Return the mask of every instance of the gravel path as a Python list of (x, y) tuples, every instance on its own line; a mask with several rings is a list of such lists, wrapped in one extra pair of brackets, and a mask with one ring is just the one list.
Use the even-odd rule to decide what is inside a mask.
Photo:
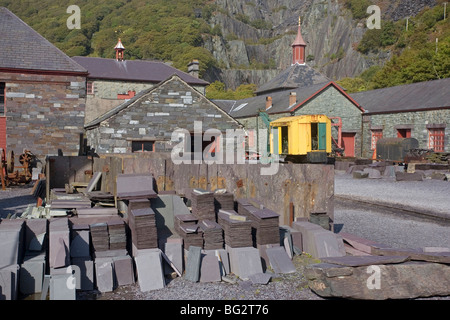
[(12, 215), (16, 213), (20, 215), (26, 209), (28, 205), (33, 204), (34, 206), (37, 202), (35, 197), (31, 195), (33, 185), (29, 184), (29, 185), (20, 186), (16, 186), (9, 188), (5, 190), (0, 190), (0, 218), (6, 218), (10, 214)]
[(351, 175), (336, 171), (335, 176), (335, 196), (342, 196), (351, 199), (353, 198), (375, 203), (384, 203), (397, 208), (404, 208), (420, 212), (432, 214), (450, 219), (450, 181), (445, 181), (428, 179), (421, 181), (396, 181), (395, 178), (369, 179), (353, 179)]

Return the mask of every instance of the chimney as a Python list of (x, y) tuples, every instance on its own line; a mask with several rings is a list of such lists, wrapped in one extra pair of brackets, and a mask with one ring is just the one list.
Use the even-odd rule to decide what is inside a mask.
[(188, 74), (196, 78), (199, 78), (199, 61), (195, 59), (188, 64)]
[(124, 59), (124, 51), (125, 49), (122, 43), (121, 44), (121, 40), (119, 37), (118, 42), (114, 48), (116, 52), (116, 60), (119, 61), (123, 61)]
[(268, 96), (266, 99), (266, 110), (267, 110), (272, 107), (272, 97)]
[(296, 92), (290, 92), (289, 99), (289, 107), (290, 107), (296, 104), (297, 102)]

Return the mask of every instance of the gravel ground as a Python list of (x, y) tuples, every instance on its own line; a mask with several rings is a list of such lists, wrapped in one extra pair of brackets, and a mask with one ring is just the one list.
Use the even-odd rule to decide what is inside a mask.
[(16, 213), (20, 215), (26, 209), (28, 205), (33, 204), (35, 205), (37, 202), (35, 197), (31, 195), (33, 185), (29, 184), (29, 185), (20, 186), (16, 186), (9, 188), (5, 190), (0, 190), (0, 218), (6, 218), (10, 214), (12, 215)]
[(396, 181), (395, 178), (369, 179), (353, 179), (351, 175), (343, 173), (345, 172), (335, 171), (335, 196), (355, 197), (358, 199), (376, 203), (388, 203), (392, 206), (400, 208), (416, 209), (419, 212), (430, 212), (443, 217), (450, 219), (450, 181), (445, 181), (428, 179), (421, 181)]

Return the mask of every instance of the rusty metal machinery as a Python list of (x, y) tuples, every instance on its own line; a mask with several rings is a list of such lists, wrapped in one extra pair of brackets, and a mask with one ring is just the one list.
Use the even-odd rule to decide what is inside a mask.
[(31, 182), (32, 178), (32, 167), (36, 160), (36, 156), (30, 151), (26, 150), (19, 156), (19, 160), (20, 166), (15, 165), (15, 158), (14, 151), (10, 150), (7, 154), (5, 150), (0, 148), (1, 152), (1, 171), (0, 169), (2, 188), (3, 190), (7, 187), (11, 185), (24, 184)]

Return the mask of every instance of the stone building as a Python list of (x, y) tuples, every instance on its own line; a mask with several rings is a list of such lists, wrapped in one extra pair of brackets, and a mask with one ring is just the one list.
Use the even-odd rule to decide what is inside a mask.
[(450, 131), (450, 78), (398, 86), (351, 94), (352, 98), (358, 101), (365, 110), (362, 120), (363, 140), (362, 157), (371, 158), (376, 147), (377, 140), (381, 138), (411, 137), (418, 139), (420, 149), (432, 149), (437, 152), (450, 152), (450, 142), (448, 138)]
[(199, 63), (196, 59), (189, 64), (189, 73), (183, 72), (161, 61), (131, 60), (124, 59), (125, 49), (120, 39), (115, 47), (116, 55), (116, 59), (110, 59), (94, 57), (72, 57), (73, 60), (88, 70), (89, 74), (87, 79), (86, 90), (87, 95), (86, 102), (86, 124), (122, 103), (124, 100), (129, 99), (141, 91), (151, 88), (172, 75), (176, 74), (190, 85), (203, 94), (205, 93), (205, 87), (210, 83), (198, 78), (198, 71)]
[[(181, 137), (186, 141), (193, 141), (194, 133), (203, 133), (209, 129), (215, 129), (225, 134), (227, 129), (241, 129), (240, 123), (231, 117), (194, 88), (177, 75), (172, 76), (153, 87), (142, 91), (135, 96), (109, 111), (102, 116), (86, 124), (86, 133), (88, 145), (98, 154), (113, 153), (148, 152), (168, 152), (180, 142), (172, 142), (172, 135), (177, 129), (181, 129), (188, 133), (190, 137)], [(213, 141), (211, 140), (202, 143), (202, 150)], [(201, 123), (199, 131), (195, 125)]]
[(239, 120), (249, 132), (248, 141), (249, 149), (255, 151), (263, 140), (267, 142), (268, 122), (278, 119), (282, 117), (312, 114), (324, 114), (331, 118), (335, 126), (332, 132), (336, 147), (345, 149), (344, 156), (360, 156), (362, 139), (361, 122), (363, 110), (357, 102), (352, 98), (337, 84), (307, 65), (305, 61), (305, 52), (306, 44), (303, 40), (299, 23), (297, 36), (292, 46), (293, 64), (267, 83), (258, 88), (255, 97), (235, 101), (225, 100), (214, 101), (233, 117)]
[(0, 7), (0, 147), (6, 148), (7, 152), (12, 151), (17, 155), (22, 153), (26, 148), (42, 159), (47, 155), (57, 155), (59, 150), (68, 155), (79, 155), (80, 143), (84, 129), (85, 105), (85, 86), (87, 70), (74, 61), (54, 46), (6, 8)]

